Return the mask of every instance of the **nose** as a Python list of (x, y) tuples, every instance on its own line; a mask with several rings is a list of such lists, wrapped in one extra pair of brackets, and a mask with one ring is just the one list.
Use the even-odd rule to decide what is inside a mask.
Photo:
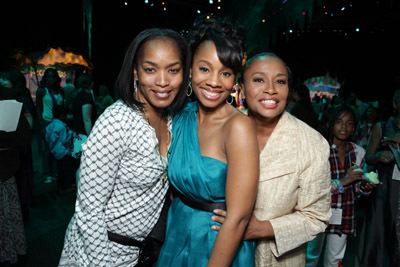
[(157, 75), (156, 84), (161, 87), (165, 87), (169, 85), (169, 79), (168, 74), (163, 71), (162, 71)]
[(207, 81), (207, 84), (212, 87), (218, 87), (219, 85), (219, 77), (218, 73), (213, 73), (213, 75), (212, 73)]
[(276, 94), (276, 92), (275, 85), (273, 81), (266, 81), (265, 84), (264, 92), (273, 95), (271, 94)]

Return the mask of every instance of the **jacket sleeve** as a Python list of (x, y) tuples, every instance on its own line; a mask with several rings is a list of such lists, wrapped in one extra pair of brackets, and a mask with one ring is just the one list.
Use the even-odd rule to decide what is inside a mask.
[[(296, 205), (293, 213), (278, 217), (270, 220), (274, 231), (275, 237), (274, 242), (271, 242), (271, 249), (274, 255), (278, 257), (285, 253), (294, 249), (315, 238), (317, 234), (323, 232), (328, 225), (328, 221), (331, 215), (331, 192), (330, 194), (331, 185), (329, 155), (329, 145), (321, 135), (313, 145), (308, 145), (308, 150), (302, 152), (310, 155), (308, 164), (302, 165), (304, 169), (298, 170), (299, 176), (299, 186)], [(304, 156), (303, 160), (308, 157)]]
[(105, 213), (105, 208), (112, 192), (120, 163), (126, 147), (125, 143), (127, 132), (125, 125), (127, 119), (120, 114), (107, 113), (99, 118), (86, 142), (82, 145), (83, 151), (81, 162), (79, 179), (78, 194), (75, 208), (76, 210), (75, 215), (78, 227), (83, 239), (84, 249), (88, 257), (91, 266), (111, 266), (110, 252)]

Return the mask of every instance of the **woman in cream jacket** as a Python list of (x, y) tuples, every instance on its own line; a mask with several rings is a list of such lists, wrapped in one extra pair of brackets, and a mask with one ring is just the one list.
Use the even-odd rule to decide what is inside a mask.
[[(257, 131), (260, 153), (260, 174), (257, 198), (253, 214), (243, 239), (257, 239), (256, 258), (256, 266), (274, 266), (301, 267), (305, 266), (306, 243), (325, 230), (331, 214), (330, 205), (330, 187), (329, 146), (327, 142), (318, 132), (285, 111), (289, 91), (290, 71), (283, 61), (273, 53), (265, 52), (250, 57), (244, 66), (242, 86), (249, 109), (248, 114), (253, 121)], [(214, 215), (213, 220), (223, 223), (223, 218)], [(225, 211), (218, 210), (214, 212), (219, 215), (226, 215)], [(219, 226), (213, 226), (217, 231)]]

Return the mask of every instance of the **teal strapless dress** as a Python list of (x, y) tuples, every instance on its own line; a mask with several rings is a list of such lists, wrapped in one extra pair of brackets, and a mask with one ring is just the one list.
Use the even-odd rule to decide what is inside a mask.
[[(201, 202), (225, 202), (225, 189), (227, 169), (227, 164), (219, 160), (201, 155), (198, 141), (196, 112), (197, 108), (197, 102), (189, 102), (182, 111), (175, 116), (173, 123), (173, 138), (171, 143), (168, 170), (168, 174), (171, 184), (182, 194), (188, 198)], [(175, 197), (172, 203), (168, 214), (166, 238), (160, 253), (156, 266), (165, 267), (197, 267), (206, 267), (218, 233), (210, 228), (217, 223), (211, 220), (212, 213), (193, 209), (183, 204), (179, 198)], [(255, 241), (242, 241), (231, 266), (246, 267), (254, 266)]]

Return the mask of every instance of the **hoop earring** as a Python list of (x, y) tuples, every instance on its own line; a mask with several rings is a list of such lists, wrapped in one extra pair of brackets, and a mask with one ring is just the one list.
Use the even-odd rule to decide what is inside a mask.
[[(234, 97), (233, 97), (230, 95), (229, 95), (226, 100), (226, 103), (230, 104), (234, 103), (233, 102)], [(228, 98), (230, 98), (230, 100), (228, 103)]]
[(192, 95), (193, 91), (191, 83), (191, 81), (188, 86), (188, 90), (187, 90), (186, 94), (188, 97)]

